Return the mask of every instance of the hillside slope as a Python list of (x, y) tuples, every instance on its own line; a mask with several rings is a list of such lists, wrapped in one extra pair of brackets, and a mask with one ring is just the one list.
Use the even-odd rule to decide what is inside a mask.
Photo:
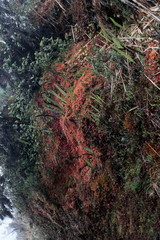
[[(145, 0), (146, 6), (138, 1), (133, 1), (128, 5), (119, 1), (87, 1), (80, 2), (76, 1), (47, 1), (41, 2), (30, 10), (30, 18), (36, 26), (40, 27), (54, 24), (55, 37), (43, 37), (34, 52), (22, 58), (22, 63), (16, 71), (15, 62), (6, 66), (18, 74), (17, 83), (14, 87), (14, 91), (3, 111), (6, 127), (4, 133), (12, 143), (8, 147), (9, 156), (5, 162), (6, 170), (5, 174), (12, 191), (12, 202), (36, 224), (44, 231), (47, 240), (52, 239), (76, 240), (80, 239), (95, 240), (118, 240), (159, 239), (160, 182), (159, 105), (160, 76), (159, 71), (159, 16), (159, 5)], [(12, 126), (9, 134), (8, 125)], [(53, 23), (57, 16), (57, 23)], [(71, 23), (70, 30), (67, 23)]]

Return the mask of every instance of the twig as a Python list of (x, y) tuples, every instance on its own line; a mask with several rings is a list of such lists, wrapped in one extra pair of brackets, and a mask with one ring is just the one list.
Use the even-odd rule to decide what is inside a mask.
[(148, 22), (147, 23), (143, 28), (144, 31), (153, 21), (153, 19), (152, 19)]
[[(37, 15), (38, 16), (45, 22), (48, 22), (45, 18), (38, 13), (35, 9), (31, 7), (31, 8)], [(55, 25), (51, 23), (50, 23), (54, 28), (55, 26)]]
[(160, 189), (156, 183), (153, 183), (153, 188), (159, 197), (160, 197)]
[(156, 84), (157, 83), (154, 83), (145, 73), (144, 76), (156, 87), (159, 91), (160, 89)]
[(151, 121), (154, 127), (156, 127), (160, 128), (160, 127), (157, 123), (152, 120)]
[(127, 0), (121, 0), (122, 2), (132, 7), (134, 7), (140, 10), (153, 17), (156, 21), (160, 22), (160, 18), (159, 18), (151, 12), (151, 11), (138, 1), (134, 0), (131, 0), (134, 2), (131, 2)]
[(59, 2), (61, 1), (55, 0), (56, 2), (63, 11), (66, 12), (66, 9), (61, 5), (63, 4)]
[(146, 141), (146, 143), (152, 150), (159, 158), (160, 156), (156, 150), (148, 143)]
[(111, 98), (112, 100), (114, 87), (113, 76), (111, 76), (111, 77), (111, 91), (110, 89), (111, 93)]
[(127, 112), (130, 112), (138, 108), (138, 106), (132, 108)]
[(73, 37), (73, 41), (76, 42), (75, 38), (74, 29), (73, 31), (73, 26), (71, 26), (72, 35)]

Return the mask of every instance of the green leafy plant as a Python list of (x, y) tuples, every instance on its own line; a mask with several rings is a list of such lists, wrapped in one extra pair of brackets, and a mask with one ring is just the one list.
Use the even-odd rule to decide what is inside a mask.
[(107, 30), (104, 28), (103, 27), (100, 33), (100, 36), (106, 40), (106, 42), (109, 42), (113, 44), (112, 46), (111, 44), (111, 48), (112, 48), (120, 54), (120, 55), (129, 60), (129, 61), (134, 63), (134, 61), (132, 57), (127, 53), (123, 50), (125, 50), (124, 46), (122, 46), (122, 45), (117, 37), (115, 37), (113, 33), (108, 29)]
[(91, 149), (87, 147), (82, 147), (90, 153), (93, 154), (93, 153), (92, 149)]
[[(55, 85), (55, 86), (58, 91), (58, 92), (57, 94), (56, 90), (49, 91), (48, 96), (44, 95), (44, 99), (46, 100), (47, 107), (48, 109), (53, 111), (58, 114), (64, 114), (64, 105), (68, 103), (66, 99), (67, 98), (67, 94), (62, 88), (57, 85)], [(55, 98), (56, 97), (60, 102), (56, 101)], [(60, 95), (60, 94), (64, 96), (63, 97), (61, 96)]]
[[(128, 53), (125, 46), (122, 45), (122, 44), (114, 32), (108, 28), (106, 29), (104, 25), (102, 23), (101, 28), (100, 35), (104, 40), (105, 38), (106, 43), (110, 43), (111, 44), (111, 48), (115, 50), (119, 54), (123, 57), (130, 61), (134, 63), (134, 60), (133, 59)], [(115, 25), (114, 26), (122, 30), (123, 28), (123, 26), (116, 21), (111, 17), (110, 18), (111, 22)]]
[(89, 160), (85, 159), (84, 160), (90, 168), (94, 169), (94, 167)]
[(105, 102), (103, 100), (100, 96), (97, 95), (92, 93), (90, 96), (90, 97), (93, 101), (93, 104), (90, 105), (90, 109), (91, 108), (89, 112), (89, 119), (90, 119), (98, 126), (99, 126), (101, 118), (102, 118), (103, 114), (103, 109), (102, 111)]

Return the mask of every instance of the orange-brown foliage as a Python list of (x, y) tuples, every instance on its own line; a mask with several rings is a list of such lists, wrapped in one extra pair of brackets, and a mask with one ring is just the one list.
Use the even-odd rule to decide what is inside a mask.
[(153, 41), (149, 43), (148, 48), (146, 52), (145, 61), (145, 68), (147, 76), (154, 82), (157, 84), (160, 82), (160, 77), (159, 60), (159, 56), (160, 52), (159, 43), (157, 41)]
[[(90, 63), (85, 58), (92, 46), (90, 42), (80, 42), (73, 47), (67, 55), (65, 63), (56, 63), (56, 73), (45, 73), (42, 80), (44, 83), (41, 88), (41, 93), (42, 95), (37, 98), (37, 105), (46, 112), (47, 108), (42, 96), (47, 92), (54, 90), (55, 84), (57, 84), (66, 91), (67, 95), (66, 99), (67, 103), (63, 104), (64, 113), (56, 119), (43, 117), (38, 118), (37, 121), (44, 127), (49, 126), (53, 133), (48, 136), (42, 136), (41, 155), (40, 161), (42, 162), (44, 167), (41, 172), (42, 174), (42, 183), (48, 190), (51, 197), (58, 199), (65, 209), (69, 209), (75, 206), (77, 199), (80, 199), (85, 207), (89, 206), (92, 202), (93, 194), (86, 194), (86, 191), (91, 193), (92, 191), (90, 186), (92, 179), (92, 174), (94, 170), (86, 163), (85, 158), (95, 169), (101, 169), (101, 162), (100, 158), (101, 154), (97, 147), (91, 145), (89, 141), (85, 136), (85, 132), (83, 132), (83, 119), (89, 112), (89, 107), (91, 103), (91, 99), (88, 95), (95, 83), (98, 85), (102, 85), (102, 78), (96, 79), (92, 72)], [(93, 153), (90, 155), (84, 147), (89, 147)], [(61, 100), (55, 97), (56, 101), (62, 104)], [(69, 184), (71, 177), (75, 184)], [(46, 174), (49, 168), (51, 174)], [(60, 92), (57, 94), (61, 95)]]

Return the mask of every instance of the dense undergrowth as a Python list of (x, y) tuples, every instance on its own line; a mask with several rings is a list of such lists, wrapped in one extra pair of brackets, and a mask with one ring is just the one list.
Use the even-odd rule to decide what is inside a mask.
[[(46, 239), (105, 239), (109, 240), (132, 239), (160, 239), (159, 224), (160, 183), (159, 176), (160, 172), (159, 115), (159, 68), (158, 15), (159, 9), (157, 5), (146, 2), (146, 9), (139, 5), (127, 5), (119, 1), (79, 1), (40, 1), (32, 5), (28, 0), (26, 5), (22, 3), (20, 10), (24, 14), (23, 9), (30, 8), (25, 17), (30, 20), (31, 27), (27, 35), (31, 38), (36, 33), (30, 50), (17, 35), (15, 49), (15, 36), (1, 49), (3, 66), (1, 73), (4, 77), (9, 72), (8, 87), (12, 92), (2, 110), (1, 116), (3, 140), (1, 158), (6, 184), (10, 187), (8, 191), (14, 205), (23, 213), (30, 217), (43, 231)], [(15, 57), (19, 50), (23, 53)], [(25, 26), (22, 20), (21, 29)], [(17, 9), (12, 4), (12, 10)]]

